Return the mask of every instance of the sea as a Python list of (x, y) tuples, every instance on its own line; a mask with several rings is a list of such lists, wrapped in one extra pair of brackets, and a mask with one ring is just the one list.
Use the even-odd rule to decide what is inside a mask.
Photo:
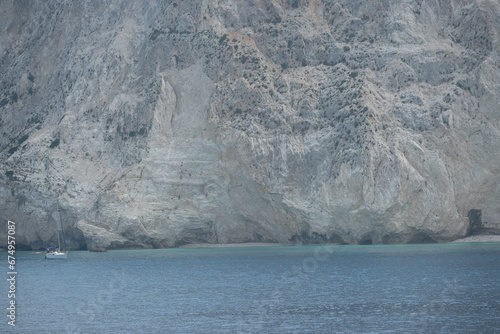
[[(4, 315), (0, 325), (0, 333), (308, 333), (500, 333), (500, 243), (450, 243), (409, 245), (232, 247), (138, 250), (117, 250), (100, 253), (70, 251), (67, 260), (44, 260), (44, 255), (30, 252), (16, 252), (15, 313), (15, 327), (8, 324), (9, 282), (4, 279), (2, 296)], [(7, 253), (2, 251), (5, 275), (8, 279)]]

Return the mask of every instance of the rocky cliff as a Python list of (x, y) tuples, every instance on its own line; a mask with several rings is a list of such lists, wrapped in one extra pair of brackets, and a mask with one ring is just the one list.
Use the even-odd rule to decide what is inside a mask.
[[(61, 222), (69, 248), (172, 247), (192, 243), (233, 243), (253, 241), (291, 243), (394, 243), (446, 241), (464, 236), (476, 228), (499, 228), (500, 216), (500, 6), (497, 0), (375, 1), (346, 0), (156, 1), (4, 1), (0, 7), (0, 165), (0, 216), (17, 222), (18, 246), (35, 249), (55, 242)], [(7, 228), (2, 223), (0, 235), (6, 235)]]

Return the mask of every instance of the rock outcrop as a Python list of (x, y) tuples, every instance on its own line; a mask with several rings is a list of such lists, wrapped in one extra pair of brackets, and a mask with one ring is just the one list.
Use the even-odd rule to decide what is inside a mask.
[(102, 249), (140, 247), (172, 247), (193, 243), (277, 242), (284, 243), (396, 243), (446, 241), (465, 236), (475, 226), (469, 212), (481, 212), (481, 228), (500, 228), (500, 4), (495, 0), (439, 1), (264, 0), (260, 1), (60, 1), (42, 2), (4, 1), (0, 13), (0, 158), (0, 215), (17, 223), (16, 238), (21, 248), (40, 248), (56, 241), (61, 222), (67, 245), (73, 249)]

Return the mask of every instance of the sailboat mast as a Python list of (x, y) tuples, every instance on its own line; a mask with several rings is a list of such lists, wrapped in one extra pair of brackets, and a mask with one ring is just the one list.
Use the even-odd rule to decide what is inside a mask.
[[(58, 207), (59, 219), (60, 226), (62, 235), (63, 247), (65, 247), (64, 231), (63, 228), (61, 213), (60, 211), (59, 202), (57, 202)], [(61, 249), (61, 247), (60, 245), (59, 243), (59, 248), (62, 253), (65, 250)]]
[[(62, 241), (62, 245), (63, 245), (65, 251), (65, 237), (62, 221), (61, 214), (59, 211), (60, 222), (62, 237), (61, 236)], [(62, 248), (61, 251), (63, 251)]]

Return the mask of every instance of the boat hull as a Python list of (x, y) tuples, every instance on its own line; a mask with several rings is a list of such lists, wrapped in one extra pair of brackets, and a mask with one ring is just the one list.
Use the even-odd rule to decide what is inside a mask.
[(52, 252), (54, 253), (49, 253), (45, 254), (45, 259), (53, 260), (58, 259), (66, 259), (67, 257), (67, 253), (59, 252)]

